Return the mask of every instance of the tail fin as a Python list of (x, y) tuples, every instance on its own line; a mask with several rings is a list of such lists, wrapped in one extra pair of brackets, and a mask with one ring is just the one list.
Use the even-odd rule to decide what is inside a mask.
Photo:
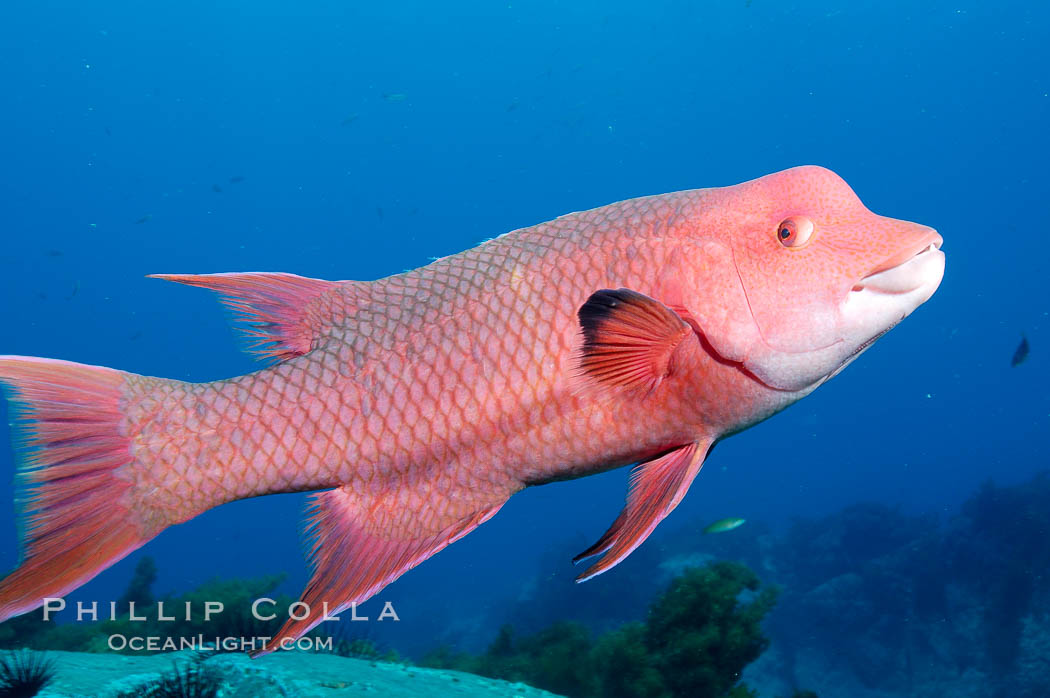
[(12, 405), (17, 416), (22, 457), (15, 476), (16, 504), (20, 527), (21, 558), (19, 567), (0, 581), (0, 622), (41, 606), (45, 597), (62, 597), (136, 549), (159, 532), (139, 525), (130, 503), (132, 484), (127, 467), (133, 460), (128, 426), (121, 410), (127, 374), (116, 370), (48, 359), (0, 356), (0, 383), (11, 390)]

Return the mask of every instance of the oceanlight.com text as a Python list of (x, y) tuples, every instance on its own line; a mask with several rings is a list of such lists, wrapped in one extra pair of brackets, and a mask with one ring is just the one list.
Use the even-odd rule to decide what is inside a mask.
[(283, 650), (294, 650), (332, 653), (333, 649), (333, 640), (332, 636), (318, 637), (284, 638), (273, 646), (271, 643), (272, 637), (207, 637), (202, 634), (186, 637), (140, 636), (128, 636), (121, 634), (113, 634), (108, 637), (108, 649), (119, 652), (126, 651), (162, 652), (188, 650), (198, 651), (207, 650), (221, 650), (231, 652), (249, 652)]

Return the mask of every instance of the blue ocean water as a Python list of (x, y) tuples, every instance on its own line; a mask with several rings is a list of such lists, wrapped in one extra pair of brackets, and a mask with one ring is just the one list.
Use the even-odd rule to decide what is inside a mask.
[[(933, 225), (944, 235), (948, 269), (938, 294), (830, 383), (786, 412), (720, 445), (669, 524), (739, 515), (781, 529), (797, 517), (822, 517), (864, 499), (947, 521), (984, 481), (1015, 485), (1050, 465), (1050, 326), (1045, 245), (1050, 217), (1050, 4), (1027, 2), (684, 2), (312, 2), (65, 3), (47, 1), (6, 3), (0, 19), (0, 353), (52, 357), (201, 382), (255, 370), (212, 294), (144, 278), (156, 272), (283, 271), (329, 279), (373, 279), (413, 268), (501, 233), (566, 213), (644, 194), (732, 184), (798, 164), (820, 164), (839, 172), (874, 212)], [(498, 609), (551, 564), (548, 551), (565, 549), (561, 564), (603, 532), (622, 506), (626, 471), (524, 491), (479, 530), (410, 573), (379, 596), (400, 604), (402, 624), (380, 630), (385, 640), (410, 655), (440, 640), (476, 646), (494, 633)], [(305, 495), (282, 495), (228, 505), (174, 528), (70, 597), (113, 598), (126, 586), (136, 559), (148, 553), (158, 561), (158, 591), (187, 590), (211, 577), (288, 573), (282, 590), (296, 595), (308, 577), (298, 533)], [(10, 482), (14, 459), (2, 435), (0, 456), (0, 567), (11, 568), (18, 558)], [(1032, 348), (1025, 364), (1009, 365), (1023, 332)], [(571, 593), (618, 583), (616, 569)], [(569, 585), (563, 569), (534, 584)]]

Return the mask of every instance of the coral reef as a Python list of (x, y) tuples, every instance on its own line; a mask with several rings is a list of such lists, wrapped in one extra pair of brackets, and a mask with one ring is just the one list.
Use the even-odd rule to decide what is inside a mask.
[(738, 563), (720, 562), (696, 569), (686, 569), (650, 607), (646, 623), (631, 623), (591, 641), (590, 631), (579, 623), (559, 622), (535, 634), (516, 639), (511, 628), (505, 625), (484, 655), (454, 654), (443, 648), (424, 658), (426, 665), (460, 669), (491, 677), (519, 681), (575, 698), (621, 697), (654, 698), (742, 698), (753, 694), (738, 681), (745, 666), (760, 655), (769, 643), (760, 630), (760, 622), (776, 602), (776, 589), (761, 586), (757, 575)]
[(1042, 696), (1050, 682), (1050, 666), (1045, 659), (1050, 643), (1050, 536), (1050, 478), (1043, 474), (1026, 483), (1005, 487), (987, 483), (961, 507), (960, 513), (943, 525), (931, 517), (912, 517), (879, 505), (856, 506), (816, 521), (799, 521), (774, 547), (768, 566), (784, 589), (783, 603), (772, 613), (768, 627), (774, 641), (768, 670), (824, 693), (876, 698), (888, 696)]
[[(646, 630), (645, 643), (672, 696), (710, 696), (714, 698), (728, 694), (747, 665), (761, 654), (769, 644), (760, 629), (760, 623), (776, 602), (777, 590), (770, 587), (761, 588), (759, 580), (753, 571), (737, 563), (719, 562), (703, 568), (690, 570), (673, 581), (670, 588), (651, 608)], [(750, 592), (747, 602), (741, 600), (745, 592)]]
[(660, 695), (640, 643), (647, 626), (627, 623), (642, 620), (638, 598), (656, 596), (655, 582), (716, 559), (736, 560), (755, 570), (761, 580), (781, 588), (781, 598), (764, 623), (772, 645), (744, 671), (745, 681), (765, 696), (790, 695), (805, 687), (823, 695), (856, 698), (938, 697), (948, 695), (982, 698), (1045, 696), (1050, 680), (1050, 489), (1050, 476), (1044, 474), (1022, 484), (1003, 486), (988, 483), (973, 494), (955, 516), (911, 515), (881, 504), (859, 503), (822, 518), (798, 519), (784, 532), (774, 532), (752, 518), (745, 527), (724, 536), (696, 536), (703, 522), (689, 521), (656, 533), (637, 560), (632, 557), (595, 584), (604, 604), (571, 606), (564, 601), (581, 595), (577, 587), (565, 592), (560, 580), (550, 581), (547, 567), (541, 573), (546, 583), (526, 582), (529, 593), (515, 606), (489, 619), (489, 626), (510, 619), (527, 627), (541, 627), (557, 618), (572, 619), (594, 632), (609, 631), (609, 618), (618, 619), (621, 629), (598, 638), (592, 653), (601, 651), (620, 677), (603, 684), (608, 696)]

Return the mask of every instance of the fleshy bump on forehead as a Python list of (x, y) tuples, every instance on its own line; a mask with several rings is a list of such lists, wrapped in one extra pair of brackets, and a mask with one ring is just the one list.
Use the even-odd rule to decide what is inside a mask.
[[(814, 303), (825, 307), (841, 299), (852, 284), (890, 252), (884, 240), (873, 232), (886, 228), (884, 221), (867, 210), (846, 182), (829, 170), (816, 166), (802, 166), (776, 173), (726, 189), (731, 223), (727, 226), (736, 264), (760, 326), (766, 327), (778, 317), (814, 312)], [(783, 220), (802, 216), (814, 222), (813, 242), (802, 248), (786, 251), (776, 238), (776, 230)]]
[(772, 206), (805, 206), (816, 210), (843, 212), (853, 210), (866, 210), (850, 186), (833, 171), (817, 166), (800, 166), (765, 176), (739, 185), (740, 194), (765, 200)]

